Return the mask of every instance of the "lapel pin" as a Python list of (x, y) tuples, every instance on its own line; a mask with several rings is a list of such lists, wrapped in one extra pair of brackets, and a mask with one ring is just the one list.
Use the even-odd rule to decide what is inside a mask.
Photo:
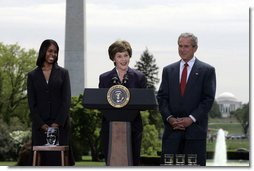
[(196, 73), (194, 74), (198, 76), (199, 74), (200, 73)]

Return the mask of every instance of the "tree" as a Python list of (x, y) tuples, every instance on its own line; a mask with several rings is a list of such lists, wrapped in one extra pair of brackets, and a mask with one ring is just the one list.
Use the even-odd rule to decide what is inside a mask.
[[(5, 45), (2, 43), (0, 43), (0, 71), (1, 75), (0, 76), (2, 81), (0, 83), (0, 94), (1, 98), (0, 107), (0, 116), (8, 125), (11, 117), (17, 116), (20, 118), (27, 118), (28, 113), (27, 102), (26, 86), (27, 74), (35, 65), (36, 55), (36, 51), (32, 49), (28, 50), (22, 49), (19, 45), (15, 44), (9, 45)], [(17, 113), (17, 109), (21, 107), (25, 110), (20, 110)]]
[(0, 154), (0, 161), (16, 160), (17, 158), (17, 147), (12, 139), (10, 135), (10, 133), (9, 129), (10, 125), (6, 124), (1, 118), (0, 121)]
[(100, 132), (102, 114), (97, 110), (93, 109), (84, 109), (83, 105), (82, 104), (83, 95), (78, 96), (80, 97), (72, 97), (72, 102), (70, 112), (72, 124), (73, 131), (72, 135), (72, 139), (75, 153), (75, 157), (80, 159), (81, 155), (82, 155), (87, 151), (85, 150), (90, 150), (92, 158), (92, 161), (99, 161), (100, 159), (101, 150), (100, 141), (99, 130)]
[(238, 121), (240, 122), (243, 129), (243, 133), (246, 135), (247, 135), (249, 127), (249, 103), (245, 104), (244, 104), (242, 108), (240, 108), (233, 112), (231, 114), (235, 116)]
[(141, 112), (141, 114), (143, 123), (144, 131), (143, 129), (142, 141), (141, 154), (144, 155), (157, 156), (157, 152), (160, 151), (161, 151), (161, 142), (159, 133), (154, 124), (149, 124), (149, 115), (148, 111), (145, 111)]
[[(144, 74), (147, 80), (147, 88), (151, 88), (154, 90), (156, 89), (155, 86), (158, 82), (159, 83), (158, 75), (158, 71), (159, 69), (156, 64), (156, 61), (152, 54), (150, 54), (147, 48), (146, 49), (141, 56), (139, 61), (136, 62), (135, 68)], [(160, 134), (160, 133), (163, 128), (163, 123), (161, 117), (161, 116), (158, 110), (149, 110), (148, 113), (149, 113), (148, 118), (149, 120), (149, 124), (155, 126), (156, 129), (158, 134)], [(145, 126), (144, 128), (144, 132), (145, 136), (147, 134), (146, 131), (153, 129), (152, 126)], [(141, 144), (147, 144), (150, 143), (145, 141), (150, 141), (150, 139), (145, 138), (141, 141), (144, 142)], [(142, 148), (146, 148), (145, 145), (142, 145)]]
[(159, 79), (157, 78), (158, 74), (158, 68), (155, 62), (157, 62), (156, 61), (153, 56), (149, 53), (148, 49), (146, 49), (141, 56), (140, 61), (137, 61), (134, 67), (141, 72), (144, 73), (147, 80), (147, 87), (149, 88), (153, 88), (155, 91), (155, 84), (159, 83)]
[(215, 117), (220, 118), (221, 118), (221, 114), (218, 103), (215, 101), (214, 102), (211, 109), (208, 114), (208, 116), (212, 118), (217, 118)]
[(0, 73), (0, 117), (1, 119), (1, 114), (3, 103), (3, 96), (2, 98), (3, 94), (2, 91), (3, 93), (3, 78), (1, 72)]

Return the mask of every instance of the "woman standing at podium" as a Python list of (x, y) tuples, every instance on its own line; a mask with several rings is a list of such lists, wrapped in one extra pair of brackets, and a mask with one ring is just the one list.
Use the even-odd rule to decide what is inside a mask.
[[(110, 71), (104, 73), (100, 75), (99, 80), (99, 88), (109, 88), (114, 85), (119, 84), (123, 85), (128, 88), (146, 88), (146, 79), (144, 74), (140, 72), (130, 68), (129, 65), (130, 59), (132, 55), (132, 49), (128, 41), (122, 40), (118, 40), (109, 46), (108, 51), (109, 57), (113, 62), (115, 67)], [(140, 154), (142, 135), (143, 127), (140, 112), (139, 114), (139, 110), (137, 116), (131, 123), (132, 143), (132, 147), (133, 165), (135, 166), (139, 165), (140, 159)], [(109, 139), (109, 122), (103, 116), (102, 123), (101, 135), (103, 146), (103, 150), (105, 157), (106, 163), (107, 163)]]
[[(47, 40), (43, 41), (40, 47), (38, 56), (36, 64), (37, 66), (34, 70), (28, 73), (27, 87), (28, 99), (29, 106), (32, 119), (32, 146), (40, 146), (46, 144), (46, 133), (49, 127), (55, 127), (59, 129), (59, 144), (67, 146), (69, 145), (70, 131), (69, 108), (70, 108), (71, 98), (70, 83), (68, 71), (57, 64), (59, 48), (57, 42), (48, 38)], [(60, 152), (46, 152), (42, 153), (41, 160), (41, 165), (48, 166), (54, 166), (61, 165), (61, 161)], [(69, 153), (69, 165), (74, 165), (74, 159), (70, 150)]]

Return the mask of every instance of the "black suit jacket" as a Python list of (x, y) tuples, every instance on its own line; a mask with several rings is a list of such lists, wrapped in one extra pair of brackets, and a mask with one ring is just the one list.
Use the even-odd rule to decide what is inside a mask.
[(32, 71), (28, 73), (27, 87), (28, 95), (28, 100), (31, 114), (32, 118), (33, 131), (38, 131), (43, 124), (50, 124), (55, 123), (59, 124), (61, 128), (65, 127), (69, 118), (69, 111), (71, 100), (71, 95), (69, 75), (67, 70), (55, 64), (52, 69), (48, 84), (47, 84), (41, 68), (39, 66)]
[[(32, 118), (32, 145), (42, 145), (46, 144), (46, 135), (42, 129), (40, 129), (43, 124), (49, 124), (55, 123), (59, 124), (59, 145), (69, 145), (69, 164), (72, 165), (75, 163), (74, 158), (70, 144), (70, 134), (71, 134), (69, 114), (69, 110), (71, 102), (71, 95), (69, 75), (67, 70), (61, 67), (56, 64), (53, 65), (51, 73), (48, 84), (47, 84), (41, 68), (39, 67), (28, 73), (27, 86), (28, 100), (30, 111)], [(54, 165), (60, 165), (60, 158), (59, 153), (53, 152), (46, 152), (48, 153), (43, 153), (41, 157), (42, 159), (41, 165), (51, 166)]]
[(164, 67), (162, 77), (162, 81), (158, 93), (157, 98), (159, 103), (159, 107), (165, 126), (164, 139), (168, 135), (173, 132), (172, 128), (166, 120), (168, 116), (172, 115), (177, 118), (178, 117), (187, 117), (191, 115), (196, 118), (196, 122), (186, 129), (185, 134), (186, 139), (205, 139), (207, 134), (208, 120), (208, 113), (211, 108), (214, 101), (215, 94), (216, 88), (216, 81), (215, 68), (207, 64), (196, 59), (190, 74), (187, 82), (184, 96), (180, 96), (180, 88), (179, 73), (180, 61)]
[[(128, 68), (127, 74), (128, 80), (124, 85), (125, 87), (130, 88), (146, 88), (146, 79), (144, 74), (140, 72), (130, 68)], [(113, 82), (112, 78), (117, 77), (118, 80), (120, 80), (117, 73), (117, 72), (115, 68), (110, 71), (104, 73), (99, 76), (99, 88), (109, 88), (116, 84), (113, 83)], [(133, 110), (133, 112), (137, 112), (138, 113), (136, 118), (132, 122), (132, 130), (137, 130), (138, 132), (142, 132), (142, 123), (140, 113), (138, 110)], [(102, 119), (105, 120), (105, 118)]]
[[(146, 79), (143, 73), (140, 72), (132, 69), (130, 68), (129, 67), (127, 72), (128, 78), (128, 80), (126, 84), (124, 85), (128, 88), (146, 88)], [(117, 74), (117, 72), (115, 68), (110, 71), (104, 73), (100, 75), (99, 80), (99, 88), (109, 88), (114, 85), (113, 81), (112, 80), (113, 77), (117, 77), (119, 81), (120, 80)]]

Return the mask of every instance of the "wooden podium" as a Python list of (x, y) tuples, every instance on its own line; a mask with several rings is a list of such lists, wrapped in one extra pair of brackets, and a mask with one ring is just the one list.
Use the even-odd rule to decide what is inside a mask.
[(96, 109), (101, 110), (105, 118), (110, 121), (109, 138), (108, 157), (107, 166), (133, 166), (132, 158), (131, 135), (131, 123), (135, 118), (138, 112), (142, 110), (157, 109), (157, 103), (153, 89), (128, 89), (130, 93), (130, 99), (127, 105), (121, 108), (115, 108), (108, 103), (107, 97), (107, 93), (109, 89), (105, 88), (101, 88), (97, 89), (93, 88), (88, 88), (84, 89), (83, 104), (85, 108)]

